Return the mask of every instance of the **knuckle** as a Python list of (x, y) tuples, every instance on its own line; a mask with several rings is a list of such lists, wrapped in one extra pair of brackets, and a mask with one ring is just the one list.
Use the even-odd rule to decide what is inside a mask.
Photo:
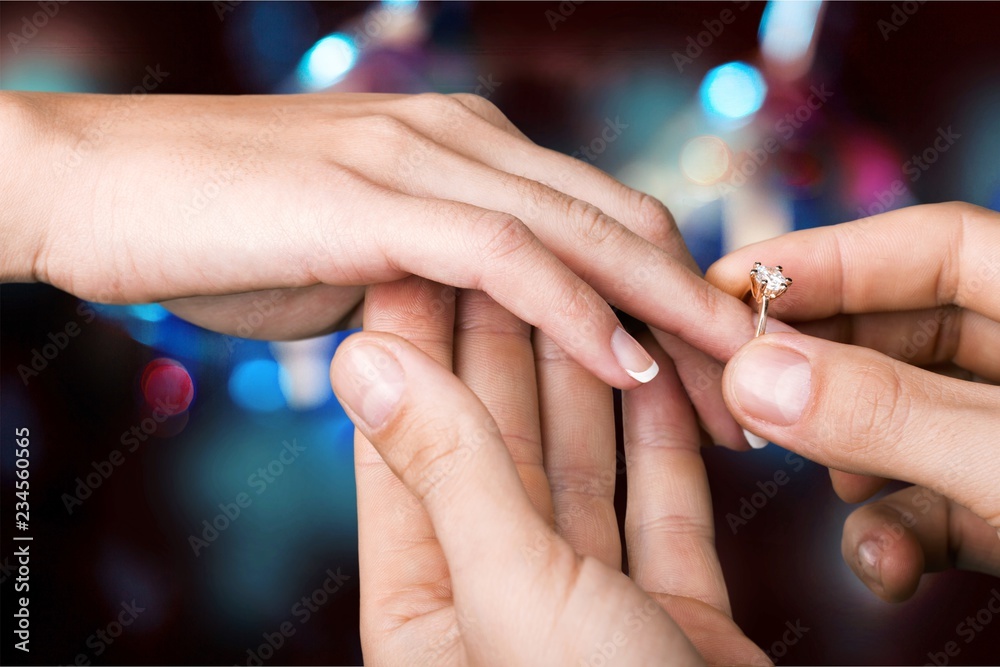
[(960, 201), (950, 201), (939, 204), (941, 207), (952, 214), (955, 224), (959, 224), (964, 219), (972, 218), (982, 212), (981, 208), (968, 202)]
[(512, 258), (530, 251), (536, 242), (535, 236), (519, 219), (509, 214), (497, 213), (486, 213), (481, 220), (479, 227), (481, 231), (476, 235), (479, 240), (479, 253), (482, 260), (496, 264), (508, 261)]
[(588, 284), (581, 280), (575, 280), (560, 294), (560, 298), (553, 310), (566, 320), (577, 321), (590, 321), (598, 307), (595, 298), (595, 294)]
[(388, 114), (375, 114), (366, 119), (365, 131), (390, 150), (405, 150), (417, 138), (417, 134), (411, 127), (401, 120)]
[(405, 136), (411, 132), (409, 126), (401, 120), (389, 114), (375, 114), (367, 118), (366, 125), (372, 133), (384, 138), (396, 138)]
[(692, 312), (709, 313), (715, 313), (720, 311), (722, 306), (720, 299), (725, 294), (718, 289), (705, 281), (698, 281), (695, 288), (689, 291), (686, 298), (692, 301), (693, 308)]
[(400, 477), (404, 480), (407, 486), (421, 502), (430, 497), (436, 495), (461, 463), (458, 436), (454, 433), (428, 433), (428, 424), (411, 423), (399, 425), (395, 431), (393, 438), (397, 443), (409, 443), (405, 448), (404, 460), (399, 463)]
[(612, 245), (621, 240), (626, 231), (624, 227), (595, 206), (578, 199), (571, 199), (567, 205), (567, 216), (575, 221), (580, 235), (588, 243), (594, 245)]
[[(422, 93), (414, 97), (414, 103), (420, 111), (435, 119), (446, 128), (454, 124), (462, 124), (481, 119), (477, 113), (476, 108), (472, 106), (476, 102), (465, 103), (456, 95), (450, 95), (438, 93)], [(469, 97), (479, 97), (470, 94)]]
[(660, 248), (668, 247), (678, 234), (675, 220), (667, 207), (655, 197), (644, 193), (636, 192), (634, 196), (638, 199), (635, 206), (636, 216), (636, 232), (648, 241)]
[(469, 93), (456, 93), (449, 96), (452, 100), (456, 101), (478, 115), (489, 120), (499, 117), (504, 117), (502, 113), (496, 105), (480, 95)]
[(847, 455), (861, 465), (873, 460), (884, 459), (899, 445), (911, 412), (912, 398), (906, 390), (896, 370), (887, 361), (872, 360), (845, 375), (844, 394), (850, 396), (846, 416)]

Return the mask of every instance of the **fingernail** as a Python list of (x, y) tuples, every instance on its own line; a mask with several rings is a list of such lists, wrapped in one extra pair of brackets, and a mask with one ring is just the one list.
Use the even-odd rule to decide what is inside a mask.
[(380, 346), (369, 344), (360, 344), (347, 349), (340, 363), (345, 364), (349, 373), (337, 377), (345, 378), (334, 384), (338, 397), (361, 419), (370, 427), (377, 428), (384, 423), (399, 401), (404, 389), (404, 371), (392, 353)]
[(743, 429), (743, 433), (750, 446), (754, 449), (759, 449), (763, 448), (769, 444), (769, 440), (756, 435), (745, 429)]
[(741, 358), (735, 370), (734, 387), (736, 398), (743, 409), (752, 416), (779, 425), (788, 425), (798, 420), (807, 403), (810, 392), (810, 366), (808, 360), (798, 353), (786, 348), (769, 345), (759, 345)]
[(869, 540), (864, 542), (858, 547), (857, 556), (858, 564), (866, 579), (872, 584), (881, 587), (881, 581), (879, 567), (879, 563), (881, 555), (881, 549), (877, 543)]
[(658, 374), (658, 365), (637, 341), (620, 326), (615, 331), (611, 340), (612, 350), (618, 362), (629, 376), (643, 383), (651, 381)]

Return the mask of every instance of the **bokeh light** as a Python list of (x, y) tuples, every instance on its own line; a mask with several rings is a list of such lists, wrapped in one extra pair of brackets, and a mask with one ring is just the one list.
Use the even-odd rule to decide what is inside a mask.
[(194, 396), (194, 386), (192, 378), (186, 368), (177, 361), (167, 358), (158, 358), (147, 364), (143, 372), (141, 382), (141, 389), (146, 401), (149, 405), (154, 406), (167, 415), (176, 415), (188, 409)]
[(393, 11), (408, 12), (412, 12), (417, 8), (418, 0), (382, 0), (382, 5), (388, 9)]
[(159, 322), (169, 317), (170, 313), (160, 305), (155, 304), (143, 304), (131, 305), (127, 307), (129, 314), (147, 322)]
[(272, 412), (285, 407), (285, 400), (281, 387), (281, 368), (275, 361), (268, 359), (255, 359), (240, 363), (234, 370), (229, 380), (228, 387), (231, 398), (237, 405), (245, 410), (256, 412)]
[(822, 4), (822, 0), (772, 0), (766, 5), (761, 21), (759, 32), (762, 53), (765, 57), (778, 63), (793, 63), (807, 56), (812, 42)]
[(746, 118), (760, 109), (766, 96), (767, 86), (761, 73), (754, 67), (744, 62), (730, 62), (710, 70), (703, 81), (699, 92), (702, 105), (706, 112), (712, 116), (735, 120)]
[(299, 81), (307, 88), (315, 90), (328, 87), (338, 82), (354, 67), (358, 57), (358, 50), (351, 38), (344, 34), (337, 33), (327, 36), (318, 41), (303, 57), (298, 70)]
[(699, 185), (712, 185), (722, 180), (730, 170), (731, 160), (731, 153), (727, 145), (721, 138), (711, 135), (702, 135), (691, 139), (682, 148), (680, 156), (680, 167), (686, 178)]

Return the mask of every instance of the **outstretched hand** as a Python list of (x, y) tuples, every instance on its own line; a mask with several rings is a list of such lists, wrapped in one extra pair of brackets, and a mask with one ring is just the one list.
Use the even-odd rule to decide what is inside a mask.
[[(364, 286), (417, 274), (449, 285), (482, 290), (522, 319), (542, 329), (573, 358), (609, 385), (632, 388), (654, 373), (649, 356), (623, 330), (606, 299), (695, 346), (704, 357), (693, 358), (722, 406), (717, 377), (707, 367), (733, 353), (751, 326), (749, 309), (701, 281), (669, 212), (656, 199), (630, 189), (594, 167), (529, 142), (491, 103), (477, 96), (340, 94), (249, 96), (149, 96), (139, 101), (130, 97), (1, 92), (0, 147), (19, 158), (0, 167), (0, 235), (7, 250), (0, 259), (0, 280), (41, 280), (89, 300), (117, 303), (161, 302), (181, 316), (212, 329), (246, 337), (277, 339), (317, 335), (355, 319)], [(739, 431), (731, 421), (716, 438), (738, 446)], [(708, 423), (724, 420), (717, 408)]]

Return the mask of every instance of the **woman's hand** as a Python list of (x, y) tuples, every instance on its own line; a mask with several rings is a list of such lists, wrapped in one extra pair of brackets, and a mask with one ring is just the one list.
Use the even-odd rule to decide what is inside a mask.
[[(1000, 214), (966, 204), (954, 203), (915, 207), (833, 227), (798, 232), (744, 248), (719, 261), (708, 273), (710, 280), (735, 296), (746, 289), (747, 272), (754, 261), (783, 264), (795, 287), (773, 305), (777, 315), (803, 331), (836, 341), (789, 333), (768, 334), (747, 344), (729, 363), (723, 380), (724, 396), (736, 419), (751, 431), (832, 468), (835, 486), (843, 498), (858, 501), (876, 492), (886, 476), (918, 484), (857, 510), (846, 523), (843, 541), (843, 556), (861, 579), (881, 598), (901, 600), (913, 594), (923, 572), (954, 566), (1000, 575), (1000, 388), (990, 385), (1000, 380)], [(917, 367), (944, 365), (950, 377)]]
[(338, 397), (358, 427), (355, 456), (358, 495), (362, 641), (367, 664), (404, 664), (626, 664), (767, 663), (766, 657), (731, 621), (726, 588), (715, 551), (710, 497), (693, 413), (670, 361), (649, 335), (642, 339), (662, 368), (657, 379), (623, 396), (629, 497), (626, 534), (631, 580), (621, 572), (621, 547), (613, 500), (616, 476), (615, 433), (612, 392), (540, 333), (517, 319), (480, 292), (462, 291), (452, 320), (447, 290), (421, 278), (371, 287), (365, 301), (365, 331), (341, 344), (330, 371)]
[[(4, 92), (0, 97), (0, 142), (15, 158), (0, 165), (0, 235), (7, 242), (0, 279), (41, 279), (86, 299), (122, 303), (161, 301), (183, 317), (210, 328), (247, 337), (290, 338), (328, 332), (354, 312), (366, 285), (418, 274), (445, 284), (484, 290), (512, 313), (547, 332), (558, 345), (605, 382), (632, 388), (655, 373), (650, 357), (623, 331), (606, 300), (680, 337), (716, 359), (727, 359), (752, 330), (750, 310), (701, 281), (668, 211), (657, 200), (632, 190), (589, 165), (535, 145), (518, 132), (493, 105), (476, 96), (337, 94), (247, 97), (54, 95)], [(704, 355), (688, 364), (697, 364), (718, 398), (718, 378)], [(740, 433), (733, 423), (717, 440)]]

